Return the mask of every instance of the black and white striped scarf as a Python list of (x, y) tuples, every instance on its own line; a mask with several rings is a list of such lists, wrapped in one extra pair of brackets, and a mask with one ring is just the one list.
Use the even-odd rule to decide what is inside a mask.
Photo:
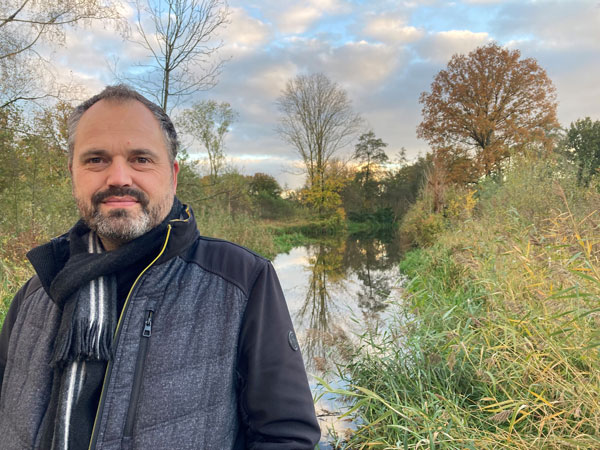
[[(81, 393), (88, 370), (96, 372), (103, 371), (105, 365), (92, 362), (108, 362), (111, 358), (112, 342), (117, 320), (116, 299), (117, 283), (115, 274), (106, 274), (91, 280), (79, 288), (65, 304), (63, 312), (63, 318), (55, 345), (53, 364), (63, 367), (62, 368), (51, 450), (68, 450), (69, 446), (72, 418)], [(82, 241), (87, 244), (87, 254), (98, 254), (104, 252), (97, 234), (91, 231), (82, 237)], [(95, 378), (100, 374), (96, 373)]]

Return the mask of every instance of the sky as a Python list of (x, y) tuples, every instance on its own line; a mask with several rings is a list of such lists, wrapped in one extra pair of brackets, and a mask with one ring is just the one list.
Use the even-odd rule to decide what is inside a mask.
[[(566, 128), (573, 121), (587, 116), (600, 121), (600, 0), (474, 0), (452, 1), (423, 0), (229, 0), (230, 22), (217, 36), (223, 44), (218, 55), (227, 61), (215, 87), (194, 96), (195, 101), (210, 99), (229, 102), (239, 116), (227, 138), (225, 151), (234, 166), (243, 173), (265, 172), (292, 189), (303, 183), (297, 153), (275, 133), (279, 115), (276, 103), (287, 81), (300, 74), (323, 73), (347, 92), (354, 109), (364, 120), (364, 131), (371, 129), (387, 144), (387, 154), (393, 159), (404, 147), (410, 160), (429, 151), (427, 143), (417, 138), (416, 129), (421, 120), (420, 93), (428, 90), (437, 72), (444, 68), (453, 54), (470, 52), (477, 47), (493, 41), (508, 48), (520, 50), (522, 57), (534, 57), (556, 85), (559, 122)], [(115, 81), (113, 66), (120, 67), (134, 61), (143, 62), (147, 55), (143, 49), (124, 39), (113, 29), (93, 23), (84, 30), (69, 30), (63, 46), (53, 50), (52, 60), (60, 73), (81, 84), (90, 95)], [(190, 145), (189, 152), (202, 158), (201, 149)], [(348, 157), (354, 148), (351, 144), (339, 156)], [(133, 19), (133, 11), (127, 8), (124, 14)]]

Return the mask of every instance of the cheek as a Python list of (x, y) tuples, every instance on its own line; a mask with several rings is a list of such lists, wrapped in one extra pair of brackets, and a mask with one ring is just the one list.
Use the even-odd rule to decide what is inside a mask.
[(94, 176), (88, 173), (87, 174), (74, 172), (71, 177), (72, 189), (79, 197), (83, 197), (90, 196), (100, 188), (100, 186)]

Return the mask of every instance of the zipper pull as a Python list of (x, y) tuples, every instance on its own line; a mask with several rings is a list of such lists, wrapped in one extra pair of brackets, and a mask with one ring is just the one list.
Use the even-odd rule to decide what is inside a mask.
[(144, 337), (149, 337), (151, 336), (152, 326), (152, 320), (153, 312), (152, 310), (148, 310), (148, 314), (144, 324), (144, 327), (142, 335)]

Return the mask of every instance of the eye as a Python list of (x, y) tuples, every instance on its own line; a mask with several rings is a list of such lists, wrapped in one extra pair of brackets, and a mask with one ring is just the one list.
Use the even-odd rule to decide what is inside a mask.
[(141, 164), (147, 164), (151, 163), (151, 160), (149, 158), (140, 156), (135, 158), (135, 162)]
[(99, 164), (103, 162), (102, 158), (100, 157), (92, 157), (85, 161), (89, 164)]

